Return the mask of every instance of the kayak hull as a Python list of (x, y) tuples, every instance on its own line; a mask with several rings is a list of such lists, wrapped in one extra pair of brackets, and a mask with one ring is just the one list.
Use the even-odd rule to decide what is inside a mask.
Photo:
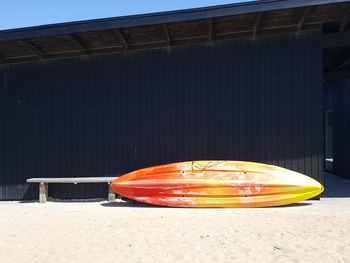
[(315, 180), (302, 174), (279, 167), (260, 163), (233, 161), (191, 161), (157, 166), (141, 169), (124, 175), (111, 182), (111, 189), (118, 194), (137, 201), (156, 205), (178, 207), (265, 207), (286, 205), (302, 201), (319, 195), (323, 190), (323, 186)]

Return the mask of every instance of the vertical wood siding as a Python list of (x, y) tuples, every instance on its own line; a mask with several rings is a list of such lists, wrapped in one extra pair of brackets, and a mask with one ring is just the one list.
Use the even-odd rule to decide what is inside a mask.
[[(301, 172), (320, 180), (323, 166), (323, 100), (321, 80), (322, 56), (318, 31), (296, 34), (280, 34), (265, 36), (253, 40), (249, 38), (187, 45), (109, 55), (66, 59), (21, 64), (5, 65), (1, 71), (0, 101), (1, 135), (0, 199), (28, 199), (37, 198), (37, 186), (30, 186), (24, 181), (31, 177), (109, 176), (153, 165), (190, 160), (218, 159), (255, 161), (277, 165)], [(63, 198), (104, 196), (106, 189), (100, 185), (51, 185), (50, 190), (51, 196)]]

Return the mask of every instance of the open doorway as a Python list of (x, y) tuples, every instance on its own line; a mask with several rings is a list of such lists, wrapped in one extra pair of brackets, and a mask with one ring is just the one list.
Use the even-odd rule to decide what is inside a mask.
[(324, 166), (325, 171), (329, 172), (333, 172), (333, 109), (327, 109), (325, 113), (325, 162), (325, 168)]

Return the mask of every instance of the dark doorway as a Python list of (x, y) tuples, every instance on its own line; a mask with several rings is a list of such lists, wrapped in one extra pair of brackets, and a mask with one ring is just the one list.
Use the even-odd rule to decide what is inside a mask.
[(326, 110), (325, 115), (325, 171), (329, 172), (333, 172), (333, 109), (329, 109), (331, 110)]

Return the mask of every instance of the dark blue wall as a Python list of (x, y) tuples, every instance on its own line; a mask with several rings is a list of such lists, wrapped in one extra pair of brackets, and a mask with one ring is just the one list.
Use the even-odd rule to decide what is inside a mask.
[[(5, 65), (1, 71), (0, 119), (1, 127), (0, 199), (26, 199), (37, 198), (37, 188), (24, 183), (27, 178), (39, 177), (105, 176), (129, 171), (148, 166), (178, 161), (208, 159), (223, 159), (255, 161), (278, 165), (301, 172), (321, 180), (323, 161), (323, 145), (322, 141), (323, 123), (322, 67), (322, 54), (318, 31), (297, 34), (272, 35), (254, 39), (239, 39), (166, 48), (92, 57), (46, 61), (35, 63)], [(63, 198), (104, 196), (106, 189), (98, 185), (81, 186), (53, 185), (50, 189), (51, 196)]]

